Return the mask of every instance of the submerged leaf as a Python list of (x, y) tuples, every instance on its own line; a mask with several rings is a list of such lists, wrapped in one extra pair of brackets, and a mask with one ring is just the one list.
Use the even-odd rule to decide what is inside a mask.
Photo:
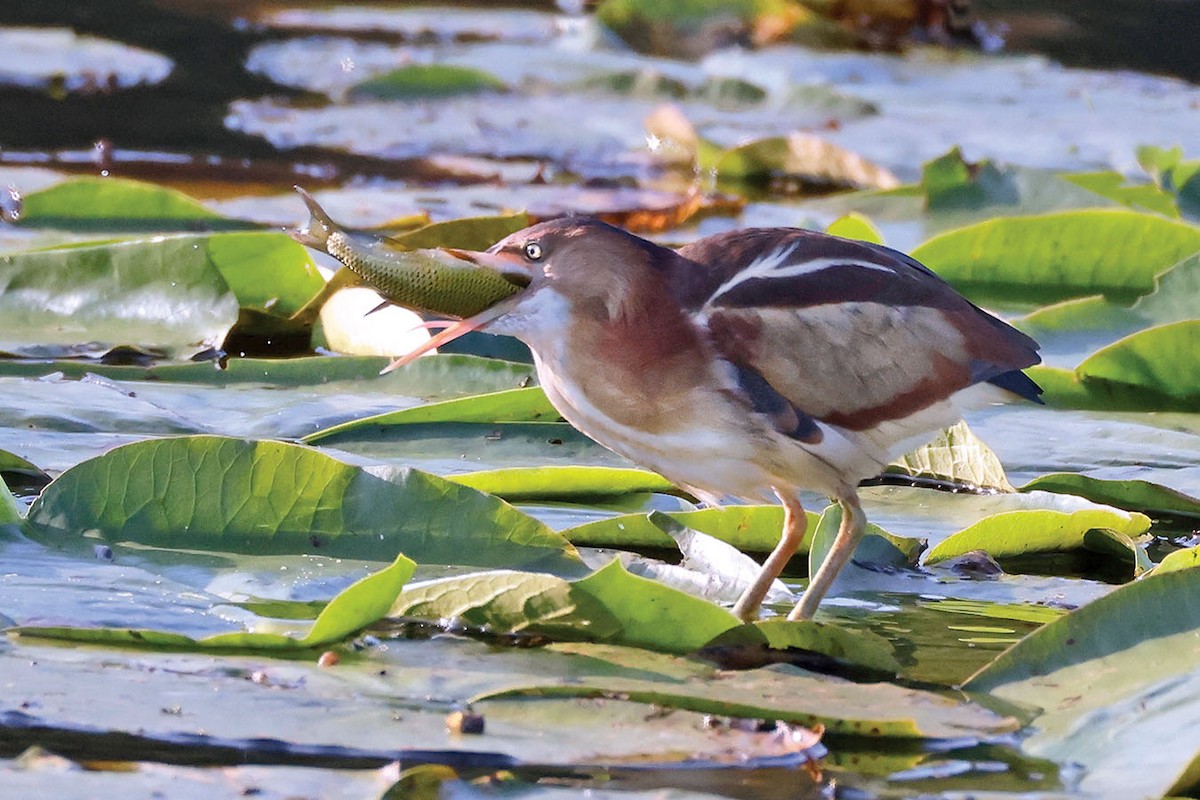
[(1044, 710), (1033, 723), (1033, 735), (1023, 741), (1022, 748), (1034, 755), (1082, 764), (1085, 770), (1079, 785), (1082, 792), (1108, 796), (1155, 797), (1187, 790), (1199, 779), (1200, 670), (1196, 657), (1200, 611), (1200, 570), (1190, 569), (1151, 575), (1124, 586), (1025, 637), (966, 682), (964, 689), (985, 691), (1009, 701), (1040, 707)]
[(278, 442), (197, 436), (142, 441), (122, 446), (67, 470), (37, 498), (28, 515), (31, 536), (64, 545), (84, 536), (115, 543), (129, 542), (156, 547), (252, 553), (320, 553), (335, 557), (383, 560), (403, 551), (425, 563), (515, 567), (576, 574), (583, 570), (573, 547), (543, 524), (497, 499), (417, 470), (404, 470), (388, 481), (311, 448)]

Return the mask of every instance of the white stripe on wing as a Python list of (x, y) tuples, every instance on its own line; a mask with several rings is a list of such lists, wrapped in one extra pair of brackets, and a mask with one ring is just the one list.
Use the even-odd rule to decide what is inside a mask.
[(815, 258), (789, 263), (789, 259), (799, 243), (792, 243), (757, 258), (724, 283), (720, 285), (705, 304), (711, 306), (723, 295), (745, 282), (756, 279), (790, 279), (838, 267), (855, 267), (894, 273), (891, 268), (868, 261), (844, 258)]

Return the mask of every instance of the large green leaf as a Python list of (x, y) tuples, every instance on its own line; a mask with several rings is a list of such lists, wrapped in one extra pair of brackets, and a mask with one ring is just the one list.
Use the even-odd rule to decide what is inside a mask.
[(416, 470), (402, 470), (388, 481), (310, 448), (277, 442), (196, 436), (134, 442), (69, 469), (47, 487), (30, 509), (31, 536), (64, 544), (82, 536), (159, 547), (253, 553), (322, 553), (330, 556), (382, 560), (404, 551), (424, 563), (519, 567), (578, 574), (583, 569), (572, 547), (544, 525), (498, 499)]
[(30, 193), (23, 198), (20, 222), (37, 225), (54, 225), (73, 228), (95, 228), (102, 225), (110, 229), (146, 228), (151, 226), (173, 230), (192, 228), (198, 225), (210, 225), (225, 218), (182, 192), (159, 185), (132, 180), (115, 178), (75, 177), (41, 190)]
[(1033, 554), (1056, 553), (1084, 550), (1111, 555), (1134, 564), (1135, 575), (1151, 565), (1142, 550), (1130, 539), (1149, 530), (1150, 520), (1142, 514), (1098, 507), (1093, 509), (1066, 511), (1043, 509), (1010, 511), (992, 515), (949, 537), (930, 550), (925, 559), (925, 564), (933, 564), (976, 550), (982, 550), (999, 559)]
[(1200, 671), (1196, 655), (1200, 642), (1200, 570), (1188, 569), (1151, 576), (1122, 587), (1024, 638), (971, 678), (964, 688), (988, 692), (1009, 701), (1041, 707), (1043, 713), (1033, 722), (1033, 735), (1023, 741), (1023, 748), (1036, 755), (1085, 766), (1079, 789), (1089, 795), (1130, 798), (1153, 798), (1194, 790), (1200, 777)]
[(65, 345), (88, 343), (92, 346), (129, 344), (169, 350), (219, 345), (243, 311), (255, 312), (260, 328), (264, 318), (275, 317), (278, 327), (286, 327), (285, 319), (321, 288), (323, 281), (303, 248), (282, 234), (247, 232), (198, 235), (183, 235), (32, 250), (0, 256), (0, 348), (17, 349), (32, 344)]
[(615, 560), (591, 575), (574, 583), (575, 588), (593, 598), (610, 612), (621, 624), (620, 640), (623, 644), (671, 652), (687, 653), (698, 649), (723, 632), (739, 625), (740, 621), (727, 609), (648, 579), (632, 575)]
[(351, 434), (399, 425), (456, 422), (470, 423), (555, 421), (561, 418), (540, 387), (526, 387), (475, 396), (454, 399), (381, 414), (348, 422), (316, 432), (305, 437), (306, 442), (324, 441)]
[(180, 634), (161, 631), (108, 628), (80, 628), (28, 626), (14, 629), (21, 636), (86, 643), (155, 649), (177, 649), (209, 652), (229, 650), (290, 650), (323, 647), (336, 643), (384, 617), (415, 569), (415, 563), (400, 554), (392, 564), (355, 582), (331, 599), (303, 636), (256, 632), (231, 632), (195, 639)]
[(1129, 207), (1141, 211), (1147, 211), (1174, 218), (1181, 216), (1174, 196), (1153, 183), (1130, 183), (1124, 174), (1114, 171), (1099, 172), (1064, 174), (1063, 178), (1091, 191)]
[(1075, 473), (1054, 473), (1040, 476), (1022, 486), (1021, 491), (1025, 492), (1039, 490), (1080, 496), (1096, 502), (1128, 510), (1151, 513), (1160, 512), (1192, 517), (1200, 517), (1200, 499), (1162, 485), (1138, 479), (1103, 479)]
[(1128, 302), (1153, 290), (1155, 277), (1188, 256), (1200, 251), (1200, 228), (1158, 216), (1123, 210), (1084, 210), (1033, 216), (998, 218), (938, 235), (912, 251), (913, 257), (926, 264), (973, 299), (986, 302), (1041, 303), (1100, 293), (1111, 299)]

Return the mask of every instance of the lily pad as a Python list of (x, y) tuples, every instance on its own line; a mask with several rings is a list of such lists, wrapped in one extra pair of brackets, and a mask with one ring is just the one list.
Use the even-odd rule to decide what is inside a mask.
[(20, 636), (85, 643), (156, 649), (177, 649), (202, 652), (219, 652), (225, 650), (262, 650), (269, 651), (310, 649), (334, 644), (384, 617), (415, 569), (415, 563), (400, 554), (389, 567), (360, 579), (332, 598), (302, 637), (270, 633), (244, 632), (223, 633), (196, 639), (179, 634), (150, 630), (48, 627), (25, 626), (14, 630)]
[(209, 227), (225, 218), (183, 192), (155, 184), (126, 179), (112, 178), (76, 177), (27, 195), (22, 200), (21, 222), (33, 225), (52, 225), (77, 229), (85, 228), (130, 229), (190, 230), (198, 227)]
[(1156, 567), (1153, 574), (1158, 575), (1168, 572), (1200, 566), (1200, 546), (1190, 547), (1169, 553)]
[(592, 467), (572, 465), (501, 469), (459, 474), (448, 477), (453, 481), (500, 497), (514, 503), (547, 502), (583, 502), (641, 493), (657, 493), (680, 494), (680, 490), (669, 481), (655, 473), (637, 469), (606, 467)]
[(827, 226), (826, 233), (837, 236), (877, 244), (883, 244), (883, 237), (881, 233), (866, 216), (855, 212), (851, 212), (837, 218)]
[(1178, 218), (1180, 213), (1174, 196), (1153, 183), (1129, 182), (1126, 176), (1116, 171), (1065, 174), (1063, 178), (1075, 184), (1136, 210), (1153, 212), (1167, 217)]
[(896, 474), (932, 480), (953, 486), (977, 490), (1014, 491), (997, 455), (969, 429), (965, 421), (961, 421), (942, 431), (928, 444), (899, 458), (885, 469), (885, 474)]
[(894, 648), (885, 638), (866, 631), (857, 631), (831, 624), (813, 621), (792, 621), (781, 619), (770, 619), (743, 625), (726, 631), (707, 644), (706, 648), (761, 646), (778, 650), (796, 649), (819, 653), (854, 664), (888, 673), (898, 673), (902, 669), (894, 654)]
[(929, 210), (974, 209), (997, 205), (1016, 205), (1019, 201), (1019, 191), (1012, 176), (996, 167), (991, 161), (970, 164), (964, 159), (960, 148), (956, 147), (944, 155), (926, 162), (922, 167), (922, 176), (920, 186), (926, 196), (926, 206)]
[(971, 298), (982, 302), (1043, 303), (1099, 293), (1110, 299), (1127, 303), (1153, 291), (1155, 277), (1200, 249), (1200, 227), (1153, 215), (1124, 210), (1084, 210), (1023, 217), (1002, 217), (941, 234), (913, 250), (912, 256), (933, 269)]
[(1142, 550), (1130, 538), (1144, 533), (1150, 528), (1150, 521), (1145, 515), (1098, 507), (1094, 509), (1067, 512), (1054, 510), (1020, 510), (995, 514), (951, 536), (930, 550), (925, 559), (925, 564), (933, 564), (976, 550), (983, 550), (998, 559), (1034, 554), (1056, 553), (1084, 550), (1113, 555), (1134, 565), (1135, 575), (1152, 566)]
[(1103, 479), (1075, 473), (1054, 473), (1037, 477), (1020, 488), (1025, 492), (1039, 490), (1075, 495), (1100, 503), (1131, 511), (1138, 511), (1151, 514), (1165, 512), (1176, 515), (1200, 518), (1200, 499), (1165, 486), (1148, 481), (1135, 479), (1119, 480)]
[(0, 526), (19, 524), (23, 518), (22, 511), (20, 506), (5, 482), (3, 476), (0, 474)]
[(542, 524), (493, 497), (416, 470), (403, 470), (388, 481), (310, 448), (276, 442), (197, 436), (138, 441), (71, 468), (50, 484), (29, 510), (30, 536), (65, 545), (85, 538), (116, 543), (128, 542), (155, 547), (251, 553), (321, 553), (329, 556), (373, 560), (392, 559), (397, 552), (411, 553), (424, 563), (515, 567), (578, 575), (583, 569), (572, 547)]
[(786, 137), (771, 137), (750, 142), (722, 153), (715, 166), (719, 180), (756, 181), (781, 178), (798, 179), (805, 183), (823, 186), (888, 189), (898, 187), (901, 183), (891, 171), (859, 155), (812, 134), (797, 131)]
[(988, 692), (1007, 701), (1042, 707), (1042, 714), (1033, 721), (1033, 735), (1023, 741), (1022, 748), (1031, 754), (1082, 765), (1079, 791), (1126, 797), (1159, 797), (1193, 790), (1200, 779), (1200, 725), (1200, 672), (1195, 657), (1197, 636), (1196, 621), (1200, 616), (1200, 571), (1187, 569), (1151, 576), (1128, 585), (1032, 633), (966, 682), (964, 689)]

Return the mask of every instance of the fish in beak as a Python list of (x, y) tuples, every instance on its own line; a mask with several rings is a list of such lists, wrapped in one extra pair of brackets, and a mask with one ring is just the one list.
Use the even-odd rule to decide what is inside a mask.
[[(385, 374), (408, 364), (423, 355), (470, 332), (483, 329), (490, 323), (506, 314), (522, 300), (526, 292), (523, 290), (470, 317), (450, 323), (439, 333), (417, 348), (391, 362), (380, 374)], [(440, 248), (443, 252), (458, 259), (495, 272), (511, 280), (515, 276), (527, 276), (530, 282), (533, 277), (531, 267), (517, 255), (510, 253), (496, 253), (489, 251), (471, 251), (452, 248)], [(430, 323), (431, 327), (444, 323)]]

